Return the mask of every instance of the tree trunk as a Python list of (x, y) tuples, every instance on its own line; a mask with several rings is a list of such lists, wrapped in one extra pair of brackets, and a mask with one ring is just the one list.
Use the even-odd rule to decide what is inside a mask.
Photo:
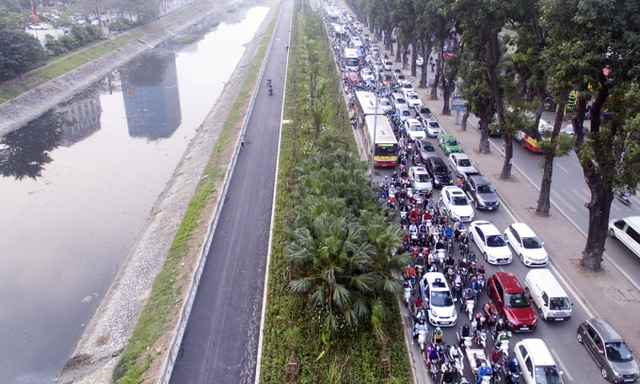
[(461, 123), (461, 127), (462, 131), (466, 131), (467, 129), (467, 124), (468, 118), (470, 113), (468, 109), (465, 109), (465, 111), (462, 117)]
[(404, 51), (404, 47), (397, 43), (396, 51), (396, 55), (395, 62), (401, 62), (402, 58), (402, 52)]
[(417, 74), (417, 67), (416, 60), (417, 56), (418, 48), (417, 42), (414, 40), (412, 44), (413, 50), (412, 48), (411, 65), (410, 67), (411, 71), (411, 76), (416, 78)]
[(602, 180), (592, 168), (584, 170), (588, 185), (591, 191), (591, 200), (585, 204), (589, 211), (587, 242), (583, 251), (580, 265), (588, 269), (596, 272), (600, 270), (604, 252), (611, 206), (614, 196), (612, 189), (602, 185)]
[(489, 134), (489, 126), (486, 119), (481, 117), (479, 121), (479, 127), (481, 135), (479, 147), (480, 154), (487, 154), (491, 153), (490, 149)]
[[(536, 214), (543, 217), (548, 217), (550, 209), (550, 195), (553, 170), (553, 163), (555, 155), (555, 147), (553, 151), (548, 151), (544, 153), (544, 160), (543, 173), (538, 201), (537, 204)], [(564, 108), (567, 102), (562, 102), (556, 110), (554, 126), (553, 132), (551, 138), (551, 142), (554, 143), (559, 135), (564, 115)], [(564, 101), (567, 99), (568, 91), (563, 91), (561, 97)], [(539, 107), (541, 107), (542, 103), (539, 99)]]
[(503, 167), (500, 175), (500, 179), (507, 180), (511, 178), (511, 174), (513, 158), (513, 142), (512, 138), (508, 135), (503, 135), (504, 158)]

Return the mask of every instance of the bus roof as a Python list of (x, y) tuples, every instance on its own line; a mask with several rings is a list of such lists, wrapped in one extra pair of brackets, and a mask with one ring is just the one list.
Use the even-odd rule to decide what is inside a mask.
[[(356, 99), (358, 104), (361, 109), (361, 113), (363, 116), (374, 115), (376, 114), (376, 97), (373, 92), (363, 91), (356, 91), (355, 93)], [(383, 110), (378, 104), (377, 113), (379, 115), (385, 115)]]
[(398, 144), (390, 124), (386, 116), (382, 115), (369, 115), (365, 117), (366, 126), (373, 142), (373, 129), (375, 124), (376, 133), (375, 138), (376, 144)]
[(355, 48), (345, 48), (344, 51), (345, 58), (357, 58), (358, 56), (358, 50)]

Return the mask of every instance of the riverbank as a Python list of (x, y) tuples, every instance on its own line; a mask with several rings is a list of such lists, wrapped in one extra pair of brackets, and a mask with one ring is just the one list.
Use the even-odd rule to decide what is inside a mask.
[[(272, 9), (251, 42), (247, 46), (243, 56), (217, 102), (201, 126), (185, 153), (171, 180), (151, 211), (149, 220), (119, 270), (117, 275), (73, 353), (58, 381), (64, 383), (110, 383), (113, 370), (130, 337), (140, 313), (151, 293), (151, 287), (158, 272), (163, 264), (200, 181), (206, 177), (210, 177), (213, 192), (208, 195), (201, 215), (196, 218), (197, 226), (190, 231), (188, 256), (179, 263), (178, 276), (186, 283), (178, 284), (175, 289), (179, 296), (174, 306), (180, 308), (212, 215), (217, 202), (218, 194), (235, 147), (251, 95), (245, 95), (239, 109), (234, 103), (247, 74), (256, 70), (254, 58), (260, 47), (263, 36), (273, 15)], [(149, 346), (154, 352), (154, 360), (144, 378), (149, 379), (155, 378), (162, 365), (162, 356), (171, 340), (174, 321), (178, 311), (173, 309), (163, 335), (155, 346)], [(241, 8), (260, 5), (274, 8), (275, 1), (268, 0), (260, 3), (233, 3), (234, 8)], [(217, 12), (227, 12), (228, 2), (217, 2), (211, 12), (199, 14), (201, 18)], [(228, 116), (234, 122), (231, 126), (225, 121)], [(183, 24), (185, 28), (193, 24), (188, 22)], [(157, 38), (148, 36), (147, 41)], [(171, 31), (180, 31), (172, 26)], [(262, 59), (257, 64), (258, 71)]]

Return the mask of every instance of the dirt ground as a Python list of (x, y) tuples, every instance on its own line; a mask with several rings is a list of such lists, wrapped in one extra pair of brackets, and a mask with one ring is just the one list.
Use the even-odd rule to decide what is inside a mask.
[[(61, 383), (109, 383), (119, 356), (123, 351), (140, 312), (149, 294), (154, 279), (162, 265), (191, 198), (237, 95), (237, 91), (244, 80), (266, 30), (273, 17), (277, 4), (277, 0), (264, 0), (257, 4), (250, 1), (247, 6), (267, 6), (271, 9), (253, 39), (246, 47), (246, 51), (217, 101), (190, 144), (172, 178), (154, 206), (147, 224), (135, 243), (78, 344), (74, 352), (57, 381)], [(162, 369), (180, 314), (180, 310), (192, 280), (210, 222), (214, 215), (218, 199), (224, 180), (220, 180), (215, 187), (215, 191), (202, 214), (203, 219), (191, 240), (191, 250), (180, 266), (183, 272), (179, 284), (182, 296), (178, 301), (165, 332), (154, 345), (146, 347), (155, 355), (150, 367), (143, 377), (144, 382), (156, 381)], [(243, 106), (227, 148), (217, 156), (223, 169), (227, 170), (233, 158), (249, 104)], [(234, 1), (223, 0), (219, 6), (223, 7)]]

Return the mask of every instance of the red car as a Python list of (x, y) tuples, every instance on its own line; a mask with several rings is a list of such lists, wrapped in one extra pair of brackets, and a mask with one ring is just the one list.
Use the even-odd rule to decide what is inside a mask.
[(354, 71), (350, 72), (349, 73), (348, 78), (352, 84), (357, 84), (359, 81), (359, 76), (358, 72), (352, 72)]
[(497, 272), (489, 278), (487, 283), (489, 296), (493, 299), (495, 311), (504, 318), (509, 329), (514, 332), (530, 332), (534, 331), (537, 325), (537, 317), (535, 311), (532, 307), (527, 295), (515, 276), (511, 273), (505, 272)]

